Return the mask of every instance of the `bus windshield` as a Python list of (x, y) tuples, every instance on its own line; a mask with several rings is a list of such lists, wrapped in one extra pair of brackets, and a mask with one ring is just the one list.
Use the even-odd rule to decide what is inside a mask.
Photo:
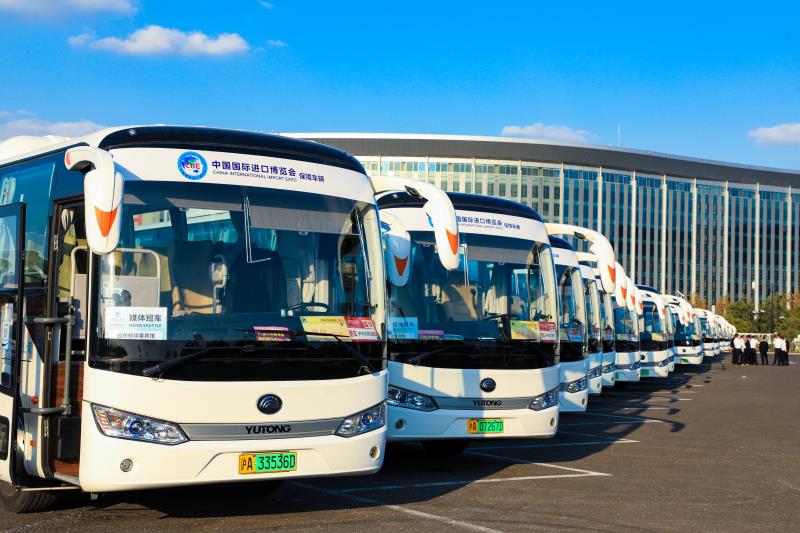
[(602, 307), (600, 301), (599, 293), (595, 279), (583, 280), (586, 288), (585, 294), (586, 310), (588, 321), (588, 325), (589, 349), (590, 353), (602, 352), (601, 339), (601, 311)]
[(135, 181), (126, 184), (120, 242), (116, 251), (95, 261), (97, 319), (95, 342), (89, 360), (93, 367), (139, 375), (158, 362), (194, 354), (191, 361), (164, 372), (165, 379), (234, 381), (243, 380), (330, 379), (348, 377), (367, 371), (383, 368), (382, 341), (384, 288), (381, 246), (376, 206), (345, 198), (285, 190), (211, 184)]
[(587, 355), (584, 350), (587, 323), (583, 281), (579, 268), (571, 266), (556, 265), (556, 275), (559, 283), (561, 360), (565, 362), (580, 360)]
[(559, 289), (561, 308), (561, 341), (583, 342), (586, 331), (587, 317), (587, 304), (584, 297), (583, 282), (579, 268), (557, 265), (556, 272), (559, 283)]
[(409, 362), (432, 367), (459, 368), (538, 368), (555, 364), (554, 356), (557, 343), (557, 312), (553, 260), (549, 245), (529, 240), (468, 233), (462, 233), (459, 266), (448, 272), (439, 261), (432, 232), (415, 231), (410, 233), (412, 242), (408, 267), (410, 271), (407, 283), (401, 287), (390, 285), (388, 331), (390, 359), (400, 362)]
[(640, 334), (641, 346), (641, 350), (652, 351), (656, 351), (666, 349), (666, 338), (665, 325), (660, 316), (657, 306), (652, 302), (645, 302), (643, 306), (642, 329)]
[(605, 292), (600, 292), (600, 299), (601, 303), (600, 310), (601, 330), (604, 352), (613, 352), (615, 348), (614, 347), (615, 335), (614, 322), (613, 318), (614, 314), (612, 302), (612, 295)]
[(633, 312), (626, 307), (615, 306), (614, 307), (614, 315), (616, 342), (617, 351), (625, 352), (638, 350), (638, 335), (636, 321), (633, 316)]
[(683, 346), (691, 346), (697, 335), (697, 333), (694, 322), (690, 322), (685, 325), (681, 324), (677, 313), (672, 313), (672, 317), (674, 329), (674, 337), (677, 344)]
[(707, 318), (701, 317), (699, 320), (700, 322), (702, 334), (704, 342), (711, 342), (713, 337), (712, 333), (712, 329)]

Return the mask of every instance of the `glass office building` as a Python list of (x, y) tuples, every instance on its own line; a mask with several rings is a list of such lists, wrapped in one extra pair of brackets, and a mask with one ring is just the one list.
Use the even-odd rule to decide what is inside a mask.
[(787, 294), (800, 289), (800, 249), (800, 171), (755, 167), (609, 147), (507, 138), (428, 135), (366, 134), (292, 134), (342, 148), (359, 158), (369, 174), (407, 177), (435, 184), (444, 190), (491, 195), (519, 201), (536, 209), (546, 220), (596, 228), (610, 239), (620, 261), (639, 283), (651, 285), (669, 293), (698, 294), (712, 305), (725, 294), (733, 300), (745, 298), (764, 300), (770, 293)]

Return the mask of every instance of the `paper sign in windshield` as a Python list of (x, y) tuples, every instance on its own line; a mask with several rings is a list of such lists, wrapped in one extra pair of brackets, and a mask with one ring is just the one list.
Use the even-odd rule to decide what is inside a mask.
[(326, 335), (334, 335), (344, 337), (349, 337), (350, 333), (345, 320), (344, 316), (301, 316), (300, 318), (304, 331), (312, 335), (315, 333), (320, 333)]
[(540, 333), (539, 322), (533, 321), (510, 320), (511, 338), (515, 340), (540, 340)]
[(445, 339), (445, 334), (444, 330), (424, 330), (420, 329), (418, 332), (418, 336), (420, 340), (440, 340)]
[(418, 331), (418, 321), (417, 317), (390, 317), (388, 320), (388, 336), (395, 339), (402, 339), (415, 340), (419, 338)]
[(110, 306), (105, 308), (104, 317), (104, 337), (108, 339), (120, 339), (167, 340), (167, 307), (123, 307)]
[(380, 341), (380, 336), (377, 331), (373, 320), (369, 318), (355, 317), (346, 317), (346, 322), (352, 342)]
[(568, 337), (571, 342), (583, 342), (583, 335), (580, 327), (567, 327), (567, 333)]
[(556, 343), (558, 340), (558, 334), (555, 322), (545, 321), (539, 321), (540, 342), (547, 343)]
[(291, 341), (291, 336), (287, 327), (273, 326), (253, 326), (257, 341), (266, 342), (287, 342)]

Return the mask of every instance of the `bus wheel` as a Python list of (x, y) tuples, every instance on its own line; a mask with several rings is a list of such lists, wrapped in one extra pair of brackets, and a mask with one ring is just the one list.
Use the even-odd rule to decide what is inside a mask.
[(423, 441), (422, 443), (427, 452), (432, 455), (441, 457), (448, 456), (454, 456), (463, 452), (469, 445), (469, 440), (439, 440)]
[(23, 491), (5, 482), (0, 482), (0, 498), (3, 502), (6, 509), (11, 512), (19, 514), (37, 512), (45, 510), (52, 506), (56, 499), (55, 495), (51, 492), (43, 491)]

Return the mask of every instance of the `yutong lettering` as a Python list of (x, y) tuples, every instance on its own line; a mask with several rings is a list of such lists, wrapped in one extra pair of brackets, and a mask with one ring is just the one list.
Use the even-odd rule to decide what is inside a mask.
[(267, 434), (284, 433), (288, 433), (292, 431), (291, 425), (287, 424), (280, 425), (276, 424), (274, 425), (244, 426), (248, 435), (255, 434)]
[(502, 406), (502, 400), (473, 400), (473, 405), (477, 407), (482, 406)]

